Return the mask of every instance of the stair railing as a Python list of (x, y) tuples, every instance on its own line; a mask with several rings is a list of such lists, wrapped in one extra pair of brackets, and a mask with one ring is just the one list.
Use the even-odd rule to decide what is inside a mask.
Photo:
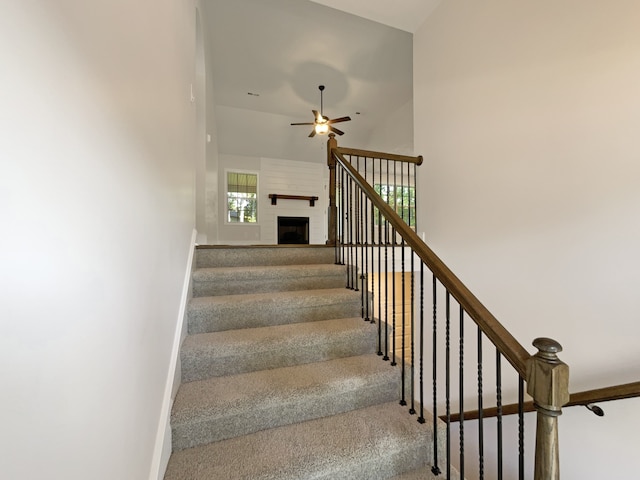
[[(401, 178), (402, 198), (398, 206), (398, 178), (390, 173), (401, 164), (420, 165), (422, 157), (407, 157), (338, 147), (334, 134), (330, 135), (327, 151), (330, 174), (329, 243), (335, 246), (336, 263), (347, 265), (347, 288), (361, 291), (363, 319), (378, 324), (377, 354), (399, 368), (401, 387), (399, 402), (421, 423), (434, 422), (432, 473), (452, 479), (452, 464), (456, 463), (460, 478), (465, 478), (465, 469), (472, 464), (481, 480), (489, 469), (496, 478), (525, 478), (524, 439), (525, 383), (527, 392), (533, 399), (537, 414), (534, 478), (538, 480), (559, 479), (558, 432), (557, 418), (568, 401), (568, 366), (557, 357), (562, 347), (552, 339), (538, 338), (532, 344), (539, 350), (533, 356), (521, 345), (418, 236), (415, 231), (415, 196), (409, 209), (403, 203), (407, 197)], [(502, 422), (504, 401), (511, 396), (517, 400), (518, 426), (515, 441), (506, 440)], [(485, 458), (485, 443), (489, 435), (483, 416), (486, 402), (495, 403), (496, 417), (495, 458)], [(465, 437), (464, 413), (471, 401), (478, 411), (477, 438), (470, 444)], [(511, 444), (518, 445), (514, 461), (504, 461), (505, 452)], [(453, 440), (452, 415), (457, 415), (457, 443)], [(474, 377), (475, 392), (468, 392), (469, 369)], [(472, 459), (464, 455), (471, 447), (476, 451)], [(493, 395), (489, 395), (489, 376), (495, 389)], [(431, 409), (432, 417), (428, 420), (425, 408)], [(517, 462), (517, 472), (507, 471)], [(392, 186), (394, 194), (393, 202), (388, 196)], [(445, 422), (437, 418), (443, 409)], [(511, 376), (504, 370), (504, 366), (511, 367)], [(488, 354), (493, 358), (490, 362), (483, 361)], [(412, 180), (415, 194), (415, 169)]]
[[(595, 403), (599, 403), (636, 398), (640, 397), (640, 382), (634, 382), (623, 384), (574, 393), (570, 393), (569, 400), (563, 407), (583, 406), (596, 415), (601, 417), (605, 415), (604, 410)], [(501, 413), (503, 416), (517, 414), (520, 405), (514, 404), (503, 405)], [(479, 418), (480, 412), (476, 410), (464, 412), (464, 420), (474, 420)], [(498, 413), (497, 408), (485, 408), (483, 412), (484, 418), (495, 417)], [(524, 412), (531, 412), (535, 411), (534, 402), (530, 401), (523, 403)], [(448, 421), (459, 422), (460, 416), (458, 415), (452, 415)], [(441, 420), (446, 421), (446, 417), (440, 416)]]

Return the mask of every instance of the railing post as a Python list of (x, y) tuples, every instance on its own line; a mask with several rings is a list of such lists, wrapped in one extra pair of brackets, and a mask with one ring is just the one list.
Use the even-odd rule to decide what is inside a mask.
[(534, 480), (559, 480), (558, 416), (562, 414), (561, 407), (569, 402), (568, 384), (569, 380), (569, 367), (558, 358), (557, 354), (563, 350), (558, 342), (548, 338), (538, 338), (532, 343), (539, 351), (529, 359), (527, 365), (527, 392), (533, 397), (535, 407), (537, 411), (537, 419)]
[(329, 245), (336, 245), (337, 235), (337, 216), (336, 193), (336, 161), (332, 154), (332, 149), (337, 147), (337, 141), (334, 133), (330, 133), (327, 143), (327, 162), (329, 169), (329, 196), (328, 219), (328, 238), (326, 244)]

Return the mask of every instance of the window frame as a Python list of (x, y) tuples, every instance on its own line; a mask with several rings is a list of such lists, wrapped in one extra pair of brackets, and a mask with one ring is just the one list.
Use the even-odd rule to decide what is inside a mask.
[[(225, 196), (224, 203), (224, 221), (225, 225), (242, 226), (254, 226), (259, 225), (260, 220), (259, 209), (259, 172), (257, 171), (230, 168), (226, 168), (224, 171), (224, 183), (225, 187), (224, 196)], [(256, 179), (256, 188), (255, 199), (256, 205), (255, 222), (235, 222), (229, 221), (229, 209), (228, 205), (229, 197), (229, 173), (255, 175)]]

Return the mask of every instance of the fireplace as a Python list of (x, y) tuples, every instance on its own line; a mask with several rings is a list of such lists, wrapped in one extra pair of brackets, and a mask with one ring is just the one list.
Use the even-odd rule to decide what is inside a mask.
[(284, 217), (278, 216), (278, 244), (309, 244), (309, 217)]

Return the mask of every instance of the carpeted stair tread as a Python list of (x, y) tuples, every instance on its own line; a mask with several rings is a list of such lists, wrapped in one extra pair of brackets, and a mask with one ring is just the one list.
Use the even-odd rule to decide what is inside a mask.
[(170, 459), (165, 480), (207, 480), (211, 479), (294, 480), (312, 479), (317, 480), (366, 480), (387, 479), (406, 471), (416, 469), (426, 464), (431, 458), (431, 432), (427, 425), (418, 423), (415, 416), (408, 415), (406, 407), (401, 407), (395, 402), (390, 402), (331, 416), (262, 431), (202, 446), (175, 452)]
[(344, 287), (346, 280), (345, 266), (329, 264), (311, 264), (309, 265), (250, 266), (233, 267), (201, 268), (194, 271), (194, 296), (228, 295), (280, 291), (286, 291)]
[(265, 429), (343, 412), (353, 409), (391, 401), (399, 395), (399, 383), (398, 370), (382, 360), (376, 354), (370, 354), (327, 361), (216, 378), (184, 384), (177, 395), (172, 412), (173, 446), (175, 451)]
[(272, 245), (270, 246), (205, 246), (197, 248), (197, 267), (226, 267), (256, 265), (292, 265), (315, 264), (333, 264), (335, 260), (335, 251), (334, 247), (319, 245), (284, 245), (278, 246)]
[(337, 358), (372, 353), (375, 349), (376, 327), (358, 317), (301, 323), (215, 332), (187, 336), (181, 348), (182, 378), (184, 383), (213, 377), (315, 362)]
[(189, 334), (203, 333), (245, 328), (313, 321), (356, 316), (361, 314), (360, 292), (349, 290), (345, 288), (333, 288), (296, 291), (258, 293), (242, 295), (225, 295), (193, 298), (188, 305)]

